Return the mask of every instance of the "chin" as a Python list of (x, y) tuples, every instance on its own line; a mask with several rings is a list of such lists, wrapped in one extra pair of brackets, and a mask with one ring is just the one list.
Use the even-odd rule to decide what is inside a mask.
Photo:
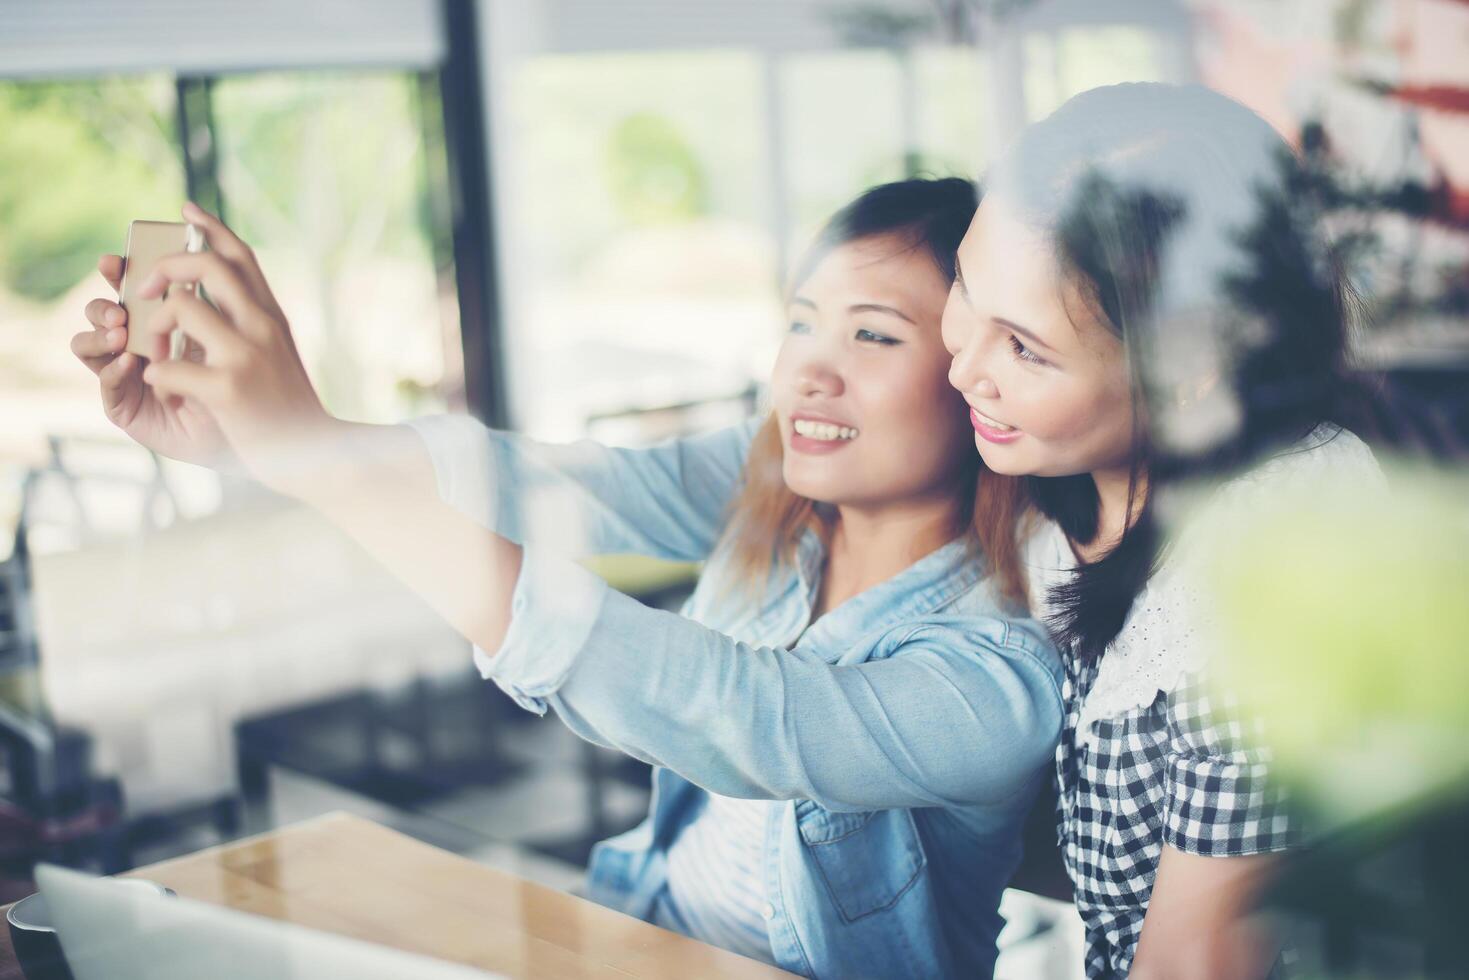
[(786, 475), (785, 482), (788, 489), (798, 496), (820, 503), (836, 504), (841, 494), (823, 481), (804, 480)]
[(1017, 477), (1037, 474), (1032, 467), (1026, 465), (1024, 457), (1009, 450), (1009, 447), (994, 445), (976, 433), (973, 438), (974, 444), (987, 470), (1000, 475)]

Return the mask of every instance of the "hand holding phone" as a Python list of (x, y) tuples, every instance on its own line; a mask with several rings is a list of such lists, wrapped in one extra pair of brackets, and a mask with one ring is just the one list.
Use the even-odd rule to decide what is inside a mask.
[(303, 497), (317, 488), (321, 448), (338, 440), (345, 426), (323, 407), (297, 350), (286, 317), (272, 293), (253, 251), (220, 219), (189, 203), (182, 217), (203, 229), (210, 247), (202, 254), (171, 254), (158, 259), (135, 294), (145, 300), (163, 296), (169, 288), (198, 288), (200, 297), (174, 297), (142, 324), (129, 324), (129, 330), (154, 339), (145, 343), (161, 353), (174, 329), (181, 327), (198, 356), (175, 360), (156, 358), (143, 369), (140, 377), (155, 399), (200, 411), (215, 422), (244, 471), (268, 487), (289, 496)]
[[(129, 235), (134, 261), (126, 292), (122, 286), (128, 266), (123, 254), (102, 255), (97, 268), (115, 297), (129, 294), (137, 320), (130, 319), (125, 309), (111, 298), (94, 298), (85, 305), (87, 328), (71, 337), (71, 351), (98, 379), (102, 406), (108, 419), (131, 438), (148, 448), (170, 458), (212, 466), (232, 465), (229, 447), (213, 417), (199, 404), (159, 394), (142, 380), (142, 371), (155, 351), (159, 358), (152, 363), (163, 365), (170, 345), (169, 332), (147, 332), (150, 314), (155, 322), (166, 315), (155, 305), (149, 310), (137, 302), (153, 276), (149, 264), (207, 259), (209, 254), (183, 255), (190, 248), (185, 223), (175, 225), (185, 230), (180, 237), (168, 237), (162, 249), (148, 249), (161, 257), (138, 259), (147, 231)], [(190, 336), (178, 365), (195, 360), (202, 347)], [(208, 233), (197, 212), (186, 211), (183, 217)], [(177, 288), (184, 288), (203, 274), (180, 277)], [(196, 235), (195, 248), (202, 244), (203, 235)]]
[[(122, 277), (119, 287), (119, 302), (126, 312), (129, 329), (125, 350), (145, 359), (158, 359), (164, 355), (157, 340), (141, 329), (162, 305), (167, 294), (154, 298), (143, 298), (138, 294), (159, 260), (166, 256), (183, 252), (196, 253), (205, 250), (205, 237), (202, 229), (192, 223), (133, 220), (129, 227)], [(176, 330), (169, 336), (167, 359), (177, 359), (182, 353), (186, 341), (182, 331)], [(173, 288), (194, 288), (194, 284), (175, 284)]]

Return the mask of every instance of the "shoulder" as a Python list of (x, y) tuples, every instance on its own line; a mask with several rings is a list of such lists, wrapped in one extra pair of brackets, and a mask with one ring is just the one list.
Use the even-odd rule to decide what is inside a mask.
[(1175, 529), (1158, 569), (1141, 596), (1151, 601), (1135, 604), (1133, 614), (1144, 617), (1177, 612), (1180, 606), (1194, 608), (1199, 597), (1199, 576), (1217, 548), (1262, 511), (1300, 501), (1307, 502), (1338, 491), (1344, 486), (1385, 490), (1385, 478), (1369, 447), (1352, 432), (1332, 424), (1321, 424), (1303, 438), (1275, 452), (1242, 473), (1213, 487), (1181, 491), (1166, 504), (1165, 515)]
[(1249, 500), (1287, 490), (1309, 490), (1325, 481), (1358, 480), (1381, 483), (1383, 478), (1381, 469), (1367, 444), (1350, 431), (1330, 423), (1322, 423), (1300, 440), (1277, 451), (1220, 487), (1218, 497), (1222, 502)]
[[(1384, 484), (1381, 472), (1367, 445), (1348, 430), (1324, 423), (1300, 440), (1266, 458), (1242, 474), (1208, 489), (1179, 492), (1162, 506), (1164, 516), (1174, 528), (1156, 571), (1138, 594), (1118, 634), (1099, 665), (1097, 676), (1079, 718), (1085, 732), (1093, 721), (1150, 704), (1159, 693), (1206, 690), (1187, 679), (1208, 670), (1217, 615), (1210, 583), (1214, 560), (1254, 515), (1291, 497), (1326, 492), (1346, 482), (1355, 486)], [(1187, 697), (1179, 700), (1180, 710), (1187, 710)]]
[(904, 624), (888, 634), (884, 656), (892, 658), (907, 657), (929, 657), (945, 661), (958, 670), (986, 673), (1016, 673), (1024, 675), (1027, 680), (1053, 692), (1058, 700), (1064, 670), (1058, 651), (1044, 626), (1032, 618), (1020, 616), (944, 614), (932, 616)]

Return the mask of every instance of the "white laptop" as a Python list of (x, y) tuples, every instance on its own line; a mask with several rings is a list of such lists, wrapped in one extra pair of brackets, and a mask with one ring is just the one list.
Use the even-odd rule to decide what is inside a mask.
[(490, 974), (466, 967), (189, 899), (160, 895), (108, 878), (98, 878), (56, 866), (39, 865), (35, 874), (75, 980), (337, 980), (489, 980)]

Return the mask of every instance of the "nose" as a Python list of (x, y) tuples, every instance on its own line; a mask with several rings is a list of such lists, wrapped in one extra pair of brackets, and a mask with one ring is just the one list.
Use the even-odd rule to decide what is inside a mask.
[(802, 398), (825, 397), (834, 397), (840, 395), (845, 388), (841, 373), (827, 358), (813, 357), (805, 360), (799, 365), (796, 376), (796, 387)]
[(984, 342), (979, 326), (960, 325), (946, 317), (943, 333), (946, 347), (952, 355), (948, 376), (949, 384), (963, 394), (979, 398), (993, 398), (998, 396), (998, 389), (988, 370), (988, 350), (992, 345)]

